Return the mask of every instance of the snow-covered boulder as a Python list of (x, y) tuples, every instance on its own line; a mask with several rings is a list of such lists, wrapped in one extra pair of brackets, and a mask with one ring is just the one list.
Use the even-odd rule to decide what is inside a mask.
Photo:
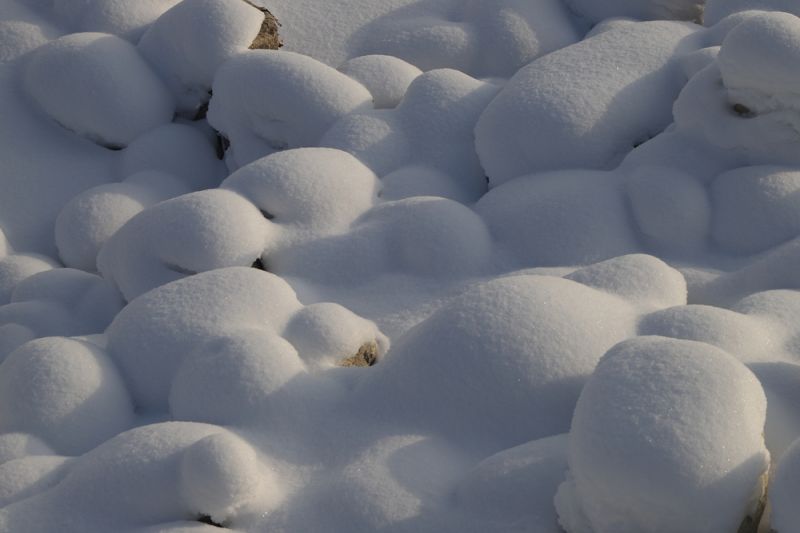
[(23, 20), (2, 20), (0, 23), (0, 63), (11, 61), (43, 45), (49, 41), (58, 37), (59, 33), (47, 25), (41, 25)]
[(279, 150), (317, 145), (322, 135), (337, 119), (348, 113), (371, 106), (372, 96), (364, 86), (351, 78), (309, 57), (294, 53), (265, 50), (251, 50), (237, 55), (226, 62), (218, 69), (214, 79), (213, 92), (208, 112), (208, 122), (230, 140), (230, 166), (237, 168)]
[(800, 493), (800, 438), (790, 446), (778, 464), (772, 477), (769, 489), (770, 515), (770, 527), (771, 531), (782, 533), (795, 533), (800, 532), (800, 513), (797, 508), (796, 503)]
[(662, 167), (639, 167), (626, 182), (626, 190), (633, 215), (639, 230), (649, 244), (656, 250), (663, 249), (667, 251), (682, 250), (696, 250), (704, 248), (707, 244), (712, 213), (711, 204), (704, 185), (697, 179), (679, 170)]
[(288, 342), (273, 332), (264, 329), (232, 330), (229, 334), (210, 340), (192, 353), (187, 355), (179, 367), (170, 391), (169, 402), (170, 412), (175, 419), (224, 424), (251, 422), (255, 419), (270, 419), (281, 415), (279, 408), (271, 405), (270, 396), (279, 392), (293, 377), (306, 370), (296, 349)]
[(603, 353), (610, 347), (633, 334), (636, 313), (624, 299), (566, 279), (532, 275), (513, 275), (472, 286), (397, 340), (383, 362), (375, 367), (374, 373), (355, 394), (354, 400), (360, 405), (371, 405), (385, 416), (390, 412), (398, 422), (442, 433), (453, 439), (467, 439), (476, 446), (487, 445), (494, 451), (535, 439), (565, 432), (582, 385)]
[(536, 60), (517, 72), (483, 113), (475, 129), (477, 153), (492, 185), (499, 185), (515, 177), (539, 171), (569, 168), (613, 168), (637, 145), (660, 132), (671, 122), (672, 103), (686, 80), (674, 57), (693, 50), (696, 45), (690, 37), (697, 27), (684, 23), (660, 21), (620, 24), (578, 43), (556, 51)]
[(52, 455), (35, 455), (9, 461), (0, 465), (0, 507), (4, 507), (44, 491), (60, 482), (67, 470), (65, 467), (70, 464), (70, 458)]
[(0, 259), (0, 306), (10, 302), (14, 289), (24, 280), (37, 273), (50, 270), (59, 266), (55, 261), (46, 256), (35, 254), (12, 254)]
[(394, 108), (399, 104), (412, 81), (417, 77), (422, 74), (421, 70), (397, 57), (377, 54), (355, 57), (340, 65), (339, 70), (360, 83), (369, 90), (373, 98), (373, 104), (376, 109), (385, 108)]
[(101, 247), (129, 220), (144, 209), (161, 201), (190, 192), (183, 183), (171, 175), (157, 171), (146, 171), (130, 176), (122, 182), (97, 186), (87, 190), (71, 199), (61, 211), (56, 221), (55, 230), (55, 238), (60, 257), (65, 265), (90, 272), (97, 271), (97, 256)]
[(264, 17), (262, 11), (242, 0), (184, 0), (175, 5), (155, 21), (144, 34), (138, 44), (138, 49), (165, 81), (176, 97), (178, 110), (194, 114), (202, 104), (207, 102), (216, 71), (226, 60), (248, 49), (258, 34)]
[(33, 275), (18, 284), (13, 293), (10, 303), (0, 306), (0, 326), (2, 333), (0, 345), (0, 362), (15, 348), (34, 338), (53, 336), (74, 336), (102, 333), (124, 304), (122, 297), (113, 285), (98, 276), (70, 268), (61, 268), (44, 271)]
[(524, 176), (494, 188), (477, 203), (476, 210), (484, 219), (497, 243), (507, 247), (512, 254), (528, 266), (582, 265), (637, 251), (639, 247), (616, 175), (596, 171), (570, 170)]
[(342, 151), (325, 148), (301, 148), (276, 153), (244, 166), (232, 174), (223, 182), (222, 187), (237, 192), (252, 202), (272, 224), (318, 235), (345, 231), (356, 219), (376, 204), (380, 183), (372, 171), (351, 155)]
[(60, 337), (51, 337), (28, 342), (13, 352), (0, 366), (0, 432), (23, 431), (39, 436), (63, 454), (80, 455), (131, 426), (133, 422), (133, 408), (125, 385), (113, 363), (101, 348), (88, 342)]
[(713, 146), (737, 152), (740, 157), (739, 166), (749, 164), (796, 165), (800, 160), (796, 147), (800, 134), (800, 93), (797, 89), (797, 67), (800, 63), (800, 19), (788, 13), (776, 12), (749, 12), (725, 34), (716, 61), (693, 76), (674, 105), (674, 116), (677, 129), (689, 136), (700, 139)]
[(102, 276), (116, 284), (128, 301), (148, 290), (195, 273), (231, 266), (250, 266), (262, 253), (269, 228), (268, 222), (255, 206), (246, 199), (233, 191), (222, 189), (213, 189), (184, 195), (158, 204), (135, 215), (105, 242), (98, 255), (97, 264)]
[(425, 71), (440, 68), (453, 68), (474, 76), (485, 77), (494, 76), (507, 77), (526, 64), (538, 57), (578, 41), (580, 35), (571, 15), (562, 2), (555, 0), (542, 0), (532, 3), (519, 0), (468, 0), (460, 2), (426, 2), (421, 8), (406, 15), (397, 14), (370, 25), (355, 47), (361, 54), (384, 54), (401, 58)]
[(703, 343), (643, 336), (617, 345), (605, 355), (580, 395), (569, 436), (569, 474), (555, 498), (560, 523), (568, 533), (642, 533), (666, 531), (702, 531), (724, 533), (736, 531), (745, 519), (757, 522), (765, 494), (766, 476), (770, 461), (763, 436), (767, 400), (757, 379), (748, 369), (724, 351)]
[(760, 252), (800, 235), (800, 206), (797, 201), (800, 190), (800, 172), (794, 168), (767, 166), (755, 166), (736, 169), (722, 174), (716, 178), (712, 185), (713, 217), (712, 235), (716, 243), (727, 251), (747, 254)]
[(0, 434), (0, 464), (16, 459), (20, 459), (30, 456), (44, 456), (55, 455), (55, 452), (43, 441), (39, 438), (28, 433), (12, 432)]
[(424, 73), (411, 83), (401, 103), (394, 109), (370, 111), (350, 114), (335, 123), (320, 141), (321, 145), (350, 152), (382, 177), (389, 173), (410, 165), (423, 165), (437, 170), (451, 177), (470, 201), (477, 200), (486, 190), (485, 174), (475, 153), (473, 129), (480, 115), (497, 93), (498, 88), (490, 83), (477, 80), (455, 70), (443, 69)]
[(200, 190), (217, 186), (227, 173), (224, 165), (217, 157), (214, 146), (207, 136), (197, 129), (187, 125), (176, 123), (169, 123), (153, 129), (138, 137), (120, 153), (119, 164), (119, 175), (122, 179), (144, 171), (155, 170), (170, 174), (182, 180), (190, 190)]
[(706, 0), (703, 17), (703, 21), (706, 26), (711, 26), (715, 25), (731, 15), (751, 10), (778, 11), (790, 13), (800, 16), (800, 6), (793, 0)]
[(236, 330), (251, 328), (266, 330), (279, 334), (288, 322), (292, 314), (302, 307), (288, 284), (276, 276), (253, 268), (226, 268), (203, 273), (170, 283), (149, 292), (132, 301), (114, 320), (107, 331), (109, 352), (118, 364), (131, 387), (131, 392), (138, 405), (165, 410), (172, 382), (183, 360), (208, 341)]
[(139, 135), (161, 124), (171, 122), (174, 109), (173, 99), (163, 84), (131, 44), (115, 36), (101, 33), (79, 33), (69, 35), (48, 43), (36, 50), (27, 62), (24, 77), (24, 88), (43, 111), (62, 126), (97, 143), (112, 147), (123, 147)]
[(52, 7), (52, 12), (57, 22), (74, 32), (100, 32), (114, 34), (135, 43), (147, 28), (151, 24), (168, 9), (181, 1), (179, 0), (139, 0), (132, 2), (125, 0), (48, 0)]

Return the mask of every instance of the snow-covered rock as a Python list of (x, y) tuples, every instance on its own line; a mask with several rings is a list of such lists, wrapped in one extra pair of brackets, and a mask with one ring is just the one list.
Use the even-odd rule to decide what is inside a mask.
[(531, 275), (513, 275), (472, 286), (396, 341), (383, 362), (375, 367), (374, 374), (359, 390), (354, 399), (361, 405), (373, 404), (379, 412), (390, 413), (404, 424), (444, 433), (451, 438), (467, 440), (477, 446), (489, 444), (495, 451), (534, 439), (565, 432), (582, 385), (605, 350), (633, 334), (636, 313), (624, 299), (565, 279)]
[(114, 34), (126, 39), (134, 43), (140, 38), (147, 27), (172, 6), (180, 2), (180, 0), (140, 0), (133, 2), (122, 0), (51, 0), (53, 16), (59, 23), (72, 31), (79, 32), (100, 32)]
[(581, 265), (637, 251), (639, 247), (630, 219), (625, 207), (621, 188), (615, 175), (597, 171), (569, 170), (524, 176), (494, 188), (477, 203), (476, 209), (485, 221), (497, 243), (505, 246), (526, 266)]
[(0, 465), (0, 507), (4, 507), (48, 489), (58, 483), (65, 473), (65, 466), (70, 463), (68, 458), (59, 456), (39, 455), (12, 460)]
[(328, 128), (343, 115), (370, 106), (372, 97), (368, 90), (355, 80), (309, 57), (293, 53), (264, 50), (253, 50), (238, 54), (220, 67), (214, 78), (213, 93), (208, 112), (208, 122), (230, 140), (230, 165), (237, 168), (277, 151), (292, 148), (315, 146)]
[(158, 18), (144, 34), (138, 44), (139, 51), (154, 67), (176, 96), (178, 110), (194, 114), (198, 108), (209, 100), (209, 94), (217, 69), (227, 60), (248, 49), (259, 32), (264, 16), (257, 8), (242, 0), (185, 0), (178, 3)]
[(42, 438), (57, 451), (69, 455), (80, 455), (131, 426), (133, 422), (133, 409), (124, 383), (113, 363), (101, 348), (88, 342), (58, 337), (51, 337), (28, 342), (13, 352), (0, 366), (0, 432), (29, 432)]
[(706, 0), (703, 18), (704, 24), (708, 26), (716, 25), (727, 17), (734, 14), (752, 10), (777, 11), (791, 13), (800, 16), (800, 7), (792, 0)]
[(320, 144), (350, 152), (373, 170), (381, 177), (409, 165), (423, 165), (438, 170), (452, 178), (463, 191), (463, 196), (474, 202), (486, 191), (485, 174), (475, 153), (473, 129), (480, 115), (499, 90), (496, 86), (472, 78), (456, 70), (440, 69), (423, 74), (412, 82), (401, 103), (394, 109), (370, 111), (350, 114), (339, 120), (321, 139)]
[(0, 464), (16, 459), (24, 458), (28, 456), (42, 456), (55, 455), (54, 451), (44, 442), (36, 436), (27, 433), (11, 432), (0, 435)]
[(185, 185), (175, 177), (159, 171), (145, 171), (128, 177), (124, 182), (97, 186), (78, 195), (68, 202), (56, 220), (55, 237), (60, 257), (67, 266), (91, 272), (97, 271), (97, 256), (101, 247), (129, 220), (144, 209), (161, 201), (189, 192)]
[(339, 70), (360, 83), (369, 90), (373, 98), (373, 104), (376, 109), (385, 108), (394, 108), (399, 104), (412, 81), (423, 73), (418, 68), (397, 57), (377, 54), (356, 57), (347, 61), (340, 66)]
[(229, 266), (250, 266), (262, 253), (269, 228), (268, 222), (255, 206), (237, 193), (224, 189), (214, 189), (184, 195), (158, 204), (135, 215), (105, 242), (98, 255), (97, 266), (103, 276), (117, 285), (128, 301), (149, 290), (192, 274)]
[(80, 33), (69, 35), (48, 43), (36, 50), (27, 62), (24, 78), (24, 88), (47, 115), (66, 128), (102, 145), (117, 147), (125, 146), (139, 135), (161, 124), (171, 122), (174, 108), (173, 99), (163, 84), (131, 44), (115, 36), (101, 33)]
[(0, 259), (0, 306), (10, 302), (14, 289), (24, 280), (37, 273), (47, 271), (57, 267), (58, 265), (55, 261), (46, 256), (35, 254), (12, 254)]
[(605, 355), (584, 388), (576, 408), (569, 437), (569, 476), (560, 488), (555, 500), (561, 525), (570, 533), (689, 531), (728, 532), (737, 530), (746, 517), (757, 521), (765, 491), (769, 458), (763, 436), (767, 400), (758, 381), (749, 370), (724, 351), (702, 343), (652, 337), (643, 337), (620, 343)]
[(691, 37), (697, 27), (684, 23), (658, 21), (618, 25), (581, 42), (556, 51), (536, 60), (516, 73), (482, 115), (475, 129), (477, 153), (492, 185), (498, 185), (518, 176), (538, 171), (568, 168), (613, 168), (637, 145), (660, 132), (671, 122), (671, 105), (686, 80), (674, 57), (693, 50), (696, 45)]
[(533, 3), (517, 0), (469, 0), (461, 2), (440, 1), (422, 3), (421, 9), (404, 16), (387, 17), (369, 26), (355, 48), (361, 53), (384, 54), (399, 57), (422, 69), (453, 68), (474, 76), (486, 77), (493, 76), (509, 77), (518, 69), (538, 57), (578, 41), (581, 35), (563, 3), (555, 0), (543, 0)]

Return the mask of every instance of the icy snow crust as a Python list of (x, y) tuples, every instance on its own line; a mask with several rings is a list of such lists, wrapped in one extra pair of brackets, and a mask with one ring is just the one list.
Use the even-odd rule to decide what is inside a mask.
[[(786, 0), (345, 0), (333, 3), (316, 0), (0, 0), (0, 532), (242, 532), (709, 533), (799, 531), (800, 399), (800, 88), (800, 9)], [(265, 18), (260, 5), (278, 17), (285, 50), (250, 50)]]

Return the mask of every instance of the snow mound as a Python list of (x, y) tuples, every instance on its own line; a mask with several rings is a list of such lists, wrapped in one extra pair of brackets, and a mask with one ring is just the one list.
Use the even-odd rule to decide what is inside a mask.
[(351, 78), (309, 57), (293, 53), (264, 50), (254, 50), (241, 53), (227, 61), (219, 68), (214, 78), (213, 93), (208, 112), (208, 122), (230, 140), (229, 162), (232, 167), (239, 167), (279, 150), (317, 145), (322, 135), (340, 116), (371, 105), (372, 97), (367, 89)]
[(72, 269), (60, 268), (35, 274), (20, 282), (15, 289), (10, 303), (0, 306), (0, 326), (3, 332), (3, 341), (0, 345), (0, 361), (16, 348), (34, 338), (53, 336), (75, 336), (102, 333), (124, 304), (120, 294), (113, 285), (98, 276)]
[(78, 2), (74, 0), (51, 0), (52, 13), (57, 21), (62, 25), (75, 32), (100, 32), (114, 34), (135, 43), (139, 39), (150, 24), (180, 0), (139, 0), (133, 3), (126, 0), (82, 0)]
[(87, 342), (59, 337), (32, 340), (14, 351), (0, 366), (0, 427), (0, 431), (23, 431), (39, 436), (60, 453), (78, 456), (131, 426), (133, 421), (133, 410), (124, 384), (113, 364), (100, 348)]
[(258, 209), (246, 199), (233, 191), (222, 189), (214, 189), (184, 195), (158, 204), (137, 214), (108, 239), (100, 250), (97, 261), (98, 268), (104, 277), (117, 285), (128, 301), (149, 290), (191, 274), (229, 266), (249, 266), (261, 255), (269, 229), (268, 223)]
[(255, 7), (242, 0), (183, 0), (162, 15), (152, 24), (139, 41), (138, 49), (166, 82), (176, 97), (178, 110), (194, 115), (199, 107), (207, 102), (210, 96), (209, 92), (217, 69), (227, 60), (248, 49), (258, 34), (265, 15)]
[(207, 137), (196, 129), (186, 125), (175, 123), (171, 123), (157, 127), (138, 137), (122, 151), (119, 161), (119, 173), (124, 178), (145, 171), (154, 170), (164, 172), (180, 179), (192, 190), (200, 190), (217, 186), (225, 175), (224, 164), (218, 160), (214, 147)]
[(401, 58), (423, 70), (442, 68), (453, 68), (474, 76), (485, 77), (494, 76), (509, 77), (521, 67), (538, 57), (578, 41), (580, 36), (567, 9), (558, 0), (543, 0), (533, 3), (516, 0), (469, 0), (464, 2), (426, 2), (423, 8), (404, 16), (387, 17), (369, 26), (356, 47), (357, 52), (371, 54), (384, 54)]
[(538, 171), (577, 167), (613, 169), (632, 148), (663, 130), (671, 121), (671, 105), (686, 81), (674, 57), (691, 51), (695, 45), (690, 37), (696, 31), (693, 25), (674, 22), (641, 22), (615, 26), (581, 42), (556, 51), (536, 60), (516, 73), (482, 115), (475, 129), (477, 153), (492, 185), (498, 185), (518, 176)]
[(65, 473), (65, 466), (70, 463), (67, 457), (38, 455), (10, 461), (0, 465), (0, 507), (6, 506), (34, 495), (47, 489), (58, 483)]
[(178, 370), (171, 388), (169, 399), (170, 412), (175, 419), (224, 424), (251, 422), (255, 414), (266, 419), (275, 418), (281, 414), (278, 408), (272, 407), (271, 396), (277, 394), (293, 377), (306, 370), (294, 347), (273, 332), (261, 329), (233, 331), (228, 335), (212, 339), (192, 353), (187, 355)]
[(584, 388), (576, 408), (569, 439), (569, 475), (555, 498), (560, 524), (570, 533), (695, 531), (700, 523), (704, 531), (724, 533), (737, 530), (745, 519), (758, 521), (770, 459), (762, 438), (767, 404), (763, 391), (754, 375), (728, 354), (707, 344), (644, 336), (621, 343), (606, 354)]
[(30, 456), (43, 456), (54, 455), (53, 450), (39, 438), (31, 434), (15, 432), (0, 434), (0, 464), (16, 459), (21, 459)]
[(157, 171), (145, 171), (132, 175), (123, 182), (103, 185), (91, 188), (76, 196), (65, 205), (56, 220), (55, 237), (60, 257), (67, 266), (91, 272), (97, 270), (97, 256), (102, 245), (129, 220), (144, 209), (161, 201), (189, 192), (183, 183), (171, 175)]
[(458, 505), (481, 519), (510, 526), (529, 528), (536, 531), (535, 526), (549, 526), (557, 530), (557, 517), (553, 504), (553, 498), (567, 471), (567, 435), (559, 435), (533, 441), (501, 452), (484, 459), (460, 481), (456, 492)]
[(319, 235), (344, 231), (360, 216), (376, 203), (380, 183), (372, 172), (357, 159), (346, 152), (325, 148), (303, 148), (279, 152), (253, 162), (230, 175), (223, 183), (222, 187), (237, 192), (252, 202), (272, 224), (306, 231)]
[(800, 16), (800, 7), (792, 0), (706, 0), (703, 19), (706, 26), (712, 26), (717, 24), (727, 17), (734, 14), (750, 10), (779, 11), (790, 13)]
[(340, 65), (339, 70), (360, 83), (369, 90), (373, 98), (373, 104), (376, 109), (383, 108), (394, 108), (399, 104), (412, 81), (423, 73), (418, 68), (397, 57), (382, 55), (366, 55), (351, 59)]
[(616, 176), (604, 172), (577, 170), (552, 172), (521, 177), (493, 189), (476, 203), (476, 211), (482, 216), (496, 241), (507, 248), (527, 266), (582, 265), (634, 252), (639, 248)]
[(381, 180), (383, 187), (380, 194), (381, 198), (387, 201), (399, 200), (419, 196), (434, 196), (446, 198), (464, 203), (470, 203), (473, 198), (459, 183), (455, 178), (431, 167), (416, 165), (409, 165), (384, 175)]
[(714, 239), (725, 251), (748, 254), (766, 250), (800, 235), (800, 208), (796, 200), (800, 191), (800, 173), (794, 168), (767, 166), (756, 166), (736, 169), (718, 176), (711, 187), (714, 207), (712, 233)]
[(702, 15), (705, 0), (605, 0), (599, 2), (595, 0), (566, 0), (566, 4), (576, 13), (593, 23), (599, 22), (605, 19), (616, 17), (628, 17), (642, 20), (663, 19), (690, 20), (699, 21)]
[(655, 312), (644, 317), (639, 326), (639, 335), (652, 335), (703, 342), (720, 348), (735, 356), (741, 361), (747, 363), (776, 358), (777, 345), (775, 331), (761, 320), (731, 310), (705, 305), (683, 305)]
[(357, 391), (355, 399), (360, 405), (375, 404), (378, 410), (388, 410), (405, 423), (443, 433), (453, 439), (464, 439), (476, 445), (487, 445), (496, 450), (567, 431), (572, 411), (583, 384), (604, 351), (634, 333), (635, 312), (625, 300), (566, 279), (531, 275), (515, 275), (474, 285), (397, 340), (382, 364), (376, 366), (374, 375)]
[(800, 529), (800, 516), (796, 504), (797, 499), (800, 495), (800, 438), (790, 446), (778, 464), (772, 477), (769, 493), (770, 509), (770, 527), (772, 531), (779, 531), (783, 533), (797, 533)]
[(213, 434), (203, 438), (188, 447), (183, 453), (180, 464), (180, 490), (188, 508), (201, 516), (209, 516), (215, 523), (224, 523), (244, 508), (251, 506), (264, 498), (269, 480), (262, 469), (257, 468), (258, 460), (256, 453), (248, 444), (232, 434), (226, 432)]
[(371, 111), (347, 115), (337, 122), (320, 141), (321, 145), (340, 149), (352, 153), (381, 177), (408, 165), (423, 165), (440, 171), (454, 179), (470, 200), (477, 200), (486, 190), (485, 176), (475, 153), (473, 131), (477, 119), (498, 91), (496, 86), (472, 78), (458, 71), (441, 69), (429, 72), (417, 77), (410, 85), (403, 100), (395, 109)]
[(173, 110), (172, 98), (162, 83), (130, 43), (112, 35), (99, 33), (80, 33), (66, 36), (46, 44), (35, 51), (27, 63), (24, 78), (24, 87), (44, 112), (64, 127), (100, 144), (113, 147), (125, 146), (139, 135), (161, 124), (172, 121)]
[(738, 16), (724, 38), (716, 61), (692, 77), (674, 105), (675, 122), (679, 130), (694, 138), (700, 138), (710, 145), (739, 152), (745, 158), (741, 164), (797, 164), (799, 160), (796, 149), (800, 128), (800, 97), (796, 89), (796, 66), (800, 60), (800, 19), (788, 13), (768, 12), (749, 12)]
[(687, 299), (687, 284), (681, 273), (656, 257), (642, 254), (636, 254), (617, 257), (579, 269), (564, 278), (622, 297), (646, 310), (653, 309), (661, 309), (673, 306), (685, 306)]
[(48, 257), (37, 254), (12, 254), (0, 259), (0, 305), (4, 305), (10, 302), (14, 289), (24, 280), (35, 274), (55, 268), (58, 266), (56, 262)]
[(23, 20), (2, 20), (0, 23), (0, 63), (11, 61), (43, 45), (49, 41), (58, 37), (58, 32), (46, 26)]
[(301, 307), (293, 291), (286, 282), (271, 274), (251, 268), (234, 267), (210, 271), (173, 282), (146, 293), (134, 300), (118, 314), (108, 329), (108, 351), (118, 364), (130, 386), (133, 397), (137, 404), (147, 408), (166, 409), (170, 386), (182, 361), (206, 342), (231, 331), (249, 328), (261, 329), (279, 334), (288, 322), (293, 312)]
[(636, 169), (626, 183), (626, 190), (637, 226), (648, 244), (659, 250), (696, 250), (706, 248), (712, 216), (711, 202), (704, 186), (700, 181), (680, 170), (663, 167), (644, 166)]
[(295, 313), (288, 324), (283, 336), (295, 346), (306, 364), (312, 368), (328, 368), (340, 364), (359, 352), (365, 346), (373, 344), (376, 355), (386, 353), (389, 347), (389, 340), (378, 329), (374, 323), (356, 315), (339, 304), (326, 302), (306, 306)]

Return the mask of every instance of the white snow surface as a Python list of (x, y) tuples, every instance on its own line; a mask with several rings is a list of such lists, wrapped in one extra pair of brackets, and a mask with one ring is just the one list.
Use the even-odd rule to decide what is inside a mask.
[(142, 533), (231, 531), (393, 533), (690, 533), (795, 531), (800, 425), (800, 79), (800, 7), (787, 0), (258, 0), (278, 18), (284, 50), (248, 50), (264, 16), (242, 0), (0, 0), (0, 533)]

